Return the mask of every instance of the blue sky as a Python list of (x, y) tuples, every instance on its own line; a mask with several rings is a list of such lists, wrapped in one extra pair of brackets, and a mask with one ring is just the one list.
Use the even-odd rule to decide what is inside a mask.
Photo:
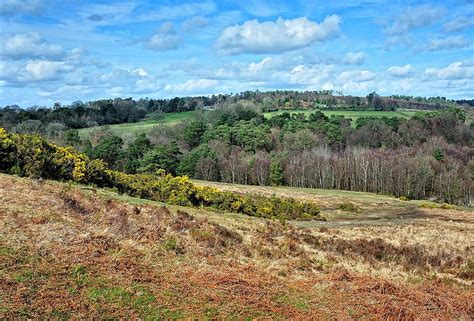
[(163, 1), (1, 0), (0, 5), (0, 105), (17, 104), (23, 107), (34, 105), (50, 106), (55, 102), (66, 104), (76, 100), (86, 101), (101, 98), (130, 97), (148, 97), (155, 98), (237, 92), (256, 89), (333, 90), (354, 95), (366, 95), (374, 90), (383, 95), (400, 94), (474, 99), (474, 2), (470, 0), (429, 2), (409, 1), (304, 1)]

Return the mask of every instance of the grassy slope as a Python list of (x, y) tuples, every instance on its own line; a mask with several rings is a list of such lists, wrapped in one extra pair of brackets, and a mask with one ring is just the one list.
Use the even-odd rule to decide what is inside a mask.
[[(164, 119), (159, 121), (153, 120), (147, 120), (139, 122), (122, 124), (111, 125), (107, 126), (117, 135), (122, 136), (125, 134), (137, 134), (146, 133), (150, 131), (153, 127), (159, 124), (170, 125), (174, 125), (194, 118), (194, 110), (189, 112), (166, 113)], [(96, 126), (98, 127), (93, 127), (81, 129), (79, 131), (81, 138), (88, 137), (93, 130), (100, 128), (105, 126)]]
[[(466, 284), (472, 284), (472, 256), (474, 224), (471, 213), (460, 211), (423, 210), (425, 215), (406, 219), (405, 224), (390, 222), (378, 225), (310, 227), (304, 229), (252, 217), (174, 206), (123, 196), (110, 191), (53, 182), (36, 181), (0, 174), (0, 300), (0, 318), (129, 317), (154, 318), (250, 318), (260, 317), (305, 319), (317, 317), (348, 318), (472, 318), (473, 289)], [(385, 198), (369, 194), (339, 193), (320, 195), (320, 191), (287, 189), (283, 191), (303, 198), (318, 197), (330, 207), (339, 202), (338, 197), (348, 197), (366, 207), (375, 202), (391, 201)], [(275, 189), (267, 188), (260, 190), (269, 194)], [(365, 210), (360, 216), (369, 215)]]
[[(162, 121), (147, 120), (135, 123), (111, 125), (108, 127), (117, 135), (122, 136), (126, 134), (136, 134), (147, 133), (155, 126), (160, 123), (167, 125), (174, 125), (184, 121), (192, 120), (194, 117), (194, 111), (189, 112), (175, 113), (167, 113)], [(413, 110), (406, 110), (402, 111), (323, 111), (324, 114), (328, 116), (339, 115), (349, 118), (354, 122), (360, 117), (368, 116), (377, 117), (389, 117), (410, 118), (418, 112)], [(102, 126), (80, 129), (79, 133), (82, 139), (88, 136), (94, 130)], [(265, 117), (271, 117), (286, 112), (283, 110), (280, 111), (265, 113)], [(291, 113), (300, 113), (309, 114), (315, 111), (313, 110), (290, 110)]]
[[(390, 117), (409, 118), (418, 112), (416, 111), (407, 110), (405, 111), (348, 111), (340, 110), (342, 111), (332, 110), (321, 110), (325, 115), (329, 117), (334, 116), (343, 116), (347, 118), (351, 118), (354, 122), (357, 118), (364, 117)], [(287, 110), (289, 111), (282, 110), (278, 110), (280, 111), (265, 113), (265, 117), (271, 117), (275, 115), (281, 114), (285, 112), (296, 113), (311, 114), (315, 110)]]
[[(436, 206), (438, 204), (431, 202), (422, 200), (402, 201), (395, 197), (371, 193), (337, 190), (298, 188), (283, 186), (277, 187), (244, 185), (205, 181), (193, 180), (197, 185), (209, 186), (241, 193), (258, 193), (270, 196), (274, 194), (281, 196), (291, 197), (314, 201), (320, 205), (322, 215), (327, 218), (328, 222), (333, 222), (333, 225), (337, 225), (341, 221), (346, 225), (351, 220), (353, 224), (366, 223), (371, 223), (375, 224), (388, 221), (401, 221), (405, 218), (419, 217), (425, 215), (420, 205)], [(360, 208), (361, 212), (357, 215), (353, 213), (340, 210), (339, 207), (347, 202), (355, 205)], [(302, 225), (320, 225), (320, 223), (305, 223), (301, 222)], [(472, 211), (472, 209), (458, 207), (464, 211)]]

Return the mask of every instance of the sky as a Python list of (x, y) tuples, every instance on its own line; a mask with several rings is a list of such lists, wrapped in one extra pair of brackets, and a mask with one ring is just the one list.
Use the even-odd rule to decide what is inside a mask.
[(0, 106), (15, 104), (25, 107), (36, 105), (51, 106), (56, 102), (67, 105), (76, 100), (86, 101), (116, 97), (153, 98), (236, 93), (247, 90), (333, 90), (348, 95), (365, 95), (374, 91), (382, 95), (442, 96), (453, 99), (474, 99), (474, 0), (422, 1), (381, 1), (377, 0), (353, 1), (288, 0), (284, 1), (251, 0), (245, 1), (172, 1), (0, 0)]

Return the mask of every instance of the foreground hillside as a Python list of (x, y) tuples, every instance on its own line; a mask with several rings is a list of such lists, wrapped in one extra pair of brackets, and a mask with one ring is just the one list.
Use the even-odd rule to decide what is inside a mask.
[[(125, 317), (160, 318), (304, 318), (317, 317), (356, 318), (474, 318), (473, 268), (474, 224), (472, 213), (466, 211), (418, 208), (416, 215), (406, 216), (403, 221), (386, 219), (379, 224), (334, 225), (334, 221), (342, 222), (344, 216), (374, 217), (375, 211), (369, 210), (368, 194), (361, 195), (360, 212), (346, 213), (342, 210), (332, 210), (333, 222), (311, 222), (304, 228), (254, 217), (175, 206), (123, 196), (110, 191), (54, 182), (21, 178), (1, 174), (0, 179), (0, 265), (0, 318), (102, 318)], [(326, 195), (326, 209), (339, 202), (339, 196)], [(313, 195), (306, 190), (299, 195), (305, 199)], [(393, 207), (395, 203), (380, 206)]]

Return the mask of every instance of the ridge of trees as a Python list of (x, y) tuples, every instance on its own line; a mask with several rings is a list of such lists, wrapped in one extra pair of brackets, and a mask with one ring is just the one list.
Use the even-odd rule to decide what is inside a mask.
[[(156, 119), (162, 118), (164, 113), (190, 111), (198, 109), (217, 109), (229, 104), (245, 101), (258, 106), (265, 111), (270, 111), (278, 109), (298, 109), (311, 108), (353, 110), (394, 110), (398, 108), (425, 109), (429, 110), (440, 109), (458, 105), (455, 101), (440, 97), (423, 98), (419, 97), (401, 96), (383, 97), (374, 92), (364, 97), (346, 96), (339, 92), (327, 91), (271, 91), (267, 92), (253, 91), (247, 91), (237, 94), (190, 97), (177, 97), (170, 99), (157, 99), (143, 98), (136, 100), (128, 98), (105, 99), (87, 102), (77, 101), (67, 106), (63, 106), (56, 102), (52, 108), (36, 106), (23, 109), (16, 105), (10, 105), (0, 108), (0, 126), (7, 129), (23, 133), (30, 133), (39, 132), (46, 134), (64, 131), (64, 129), (74, 129), (104, 125), (136, 122), (145, 118)], [(469, 101), (459, 101), (465, 105), (469, 105)]]

